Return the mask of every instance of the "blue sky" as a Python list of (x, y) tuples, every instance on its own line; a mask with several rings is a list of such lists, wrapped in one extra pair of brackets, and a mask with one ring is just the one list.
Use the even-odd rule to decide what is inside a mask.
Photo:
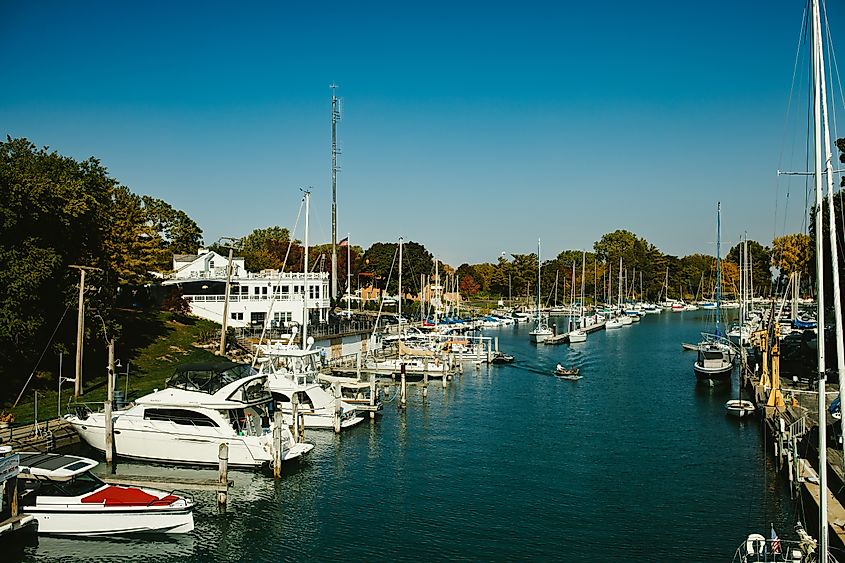
[[(722, 201), (723, 244), (730, 246), (743, 234), (769, 245), (773, 236), (803, 229), (805, 179), (777, 177), (776, 170), (804, 170), (806, 76), (800, 75), (790, 111), (790, 90), (804, 4), (801, 0), (691, 3), (658, 0), (651, 2), (485, 2), (481, 3), (273, 2), (7, 2), (0, 4), (0, 133), (26, 138), (76, 158), (98, 157), (114, 176), (137, 193), (163, 198), (192, 217), (203, 230), (206, 243), (273, 225), (294, 227), (302, 186), (312, 186), (311, 241), (328, 242), (331, 236), (330, 83), (338, 83), (344, 111), (339, 127), (338, 239), (350, 232), (353, 245), (404, 239), (417, 241), (448, 263), (495, 261), (501, 252), (533, 252), (540, 237), (546, 259), (565, 249), (588, 248), (606, 232), (626, 228), (671, 254), (715, 253), (715, 207)], [(842, 6), (828, 7), (834, 38), (845, 23)]]

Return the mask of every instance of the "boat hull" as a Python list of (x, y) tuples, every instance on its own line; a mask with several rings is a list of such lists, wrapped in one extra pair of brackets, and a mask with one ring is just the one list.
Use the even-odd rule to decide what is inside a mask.
[(38, 521), (38, 534), (95, 536), (142, 533), (190, 533), (194, 528), (193, 505), (174, 508), (170, 507), (112, 507), (97, 505), (89, 507), (80, 505), (53, 505), (49, 506), (24, 507), (24, 513), (34, 516)]
[[(223, 436), (210, 434), (209, 428), (191, 427), (194, 433), (190, 434), (180, 429), (168, 430), (165, 424), (144, 426), (147, 421), (129, 421), (127, 417), (115, 419), (114, 451), (118, 456), (134, 459), (198, 465), (218, 466), (219, 445), (225, 442), (228, 446), (229, 466), (236, 467), (260, 467), (272, 461), (272, 449), (269, 435), (266, 439), (256, 436)], [(101, 452), (105, 452), (105, 440), (104, 417), (101, 413), (93, 413), (84, 420), (72, 415), (66, 419), (77, 431), (85, 442)]]
[(743, 400), (728, 400), (725, 405), (726, 411), (729, 415), (740, 418), (749, 416), (755, 413), (755, 406), (751, 401)]
[(550, 331), (546, 332), (547, 331), (532, 331), (530, 334), (531, 341), (535, 343), (542, 343), (551, 338), (554, 334)]
[(704, 366), (699, 362), (694, 363), (694, 372), (699, 380), (729, 381), (733, 370), (733, 364), (730, 363), (716, 367)]
[(568, 337), (569, 343), (579, 343), (587, 341), (587, 333), (583, 331), (574, 331), (569, 333)]

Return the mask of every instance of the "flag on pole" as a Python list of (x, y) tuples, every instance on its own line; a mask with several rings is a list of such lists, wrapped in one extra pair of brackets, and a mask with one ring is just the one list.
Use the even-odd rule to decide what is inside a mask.
[(338, 246), (348, 246), (348, 237), (345, 237), (345, 238), (340, 241), (339, 240)]
[(770, 550), (772, 554), (781, 554), (781, 543), (772, 524), (771, 526), (770, 543)]

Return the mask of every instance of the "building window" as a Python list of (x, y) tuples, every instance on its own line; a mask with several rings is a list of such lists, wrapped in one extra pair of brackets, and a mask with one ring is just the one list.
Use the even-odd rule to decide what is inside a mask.
[(243, 320), (243, 313), (241, 312), (232, 312), (231, 315), (231, 319), (234, 320)]
[(290, 286), (286, 285), (282, 286), (282, 294), (286, 296), (289, 295), (290, 291)]

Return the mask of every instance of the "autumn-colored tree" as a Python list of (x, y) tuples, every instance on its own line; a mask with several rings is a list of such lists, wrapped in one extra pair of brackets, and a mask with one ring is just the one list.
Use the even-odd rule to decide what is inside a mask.
[(802, 276), (810, 276), (810, 267), (814, 258), (813, 241), (810, 236), (798, 233), (777, 237), (773, 240), (772, 255), (772, 265), (780, 270), (782, 275), (788, 275), (798, 271)]
[(473, 296), (477, 295), (481, 288), (481, 286), (475, 279), (472, 275), (468, 274), (460, 277), (460, 291), (462, 295), (466, 295)]

